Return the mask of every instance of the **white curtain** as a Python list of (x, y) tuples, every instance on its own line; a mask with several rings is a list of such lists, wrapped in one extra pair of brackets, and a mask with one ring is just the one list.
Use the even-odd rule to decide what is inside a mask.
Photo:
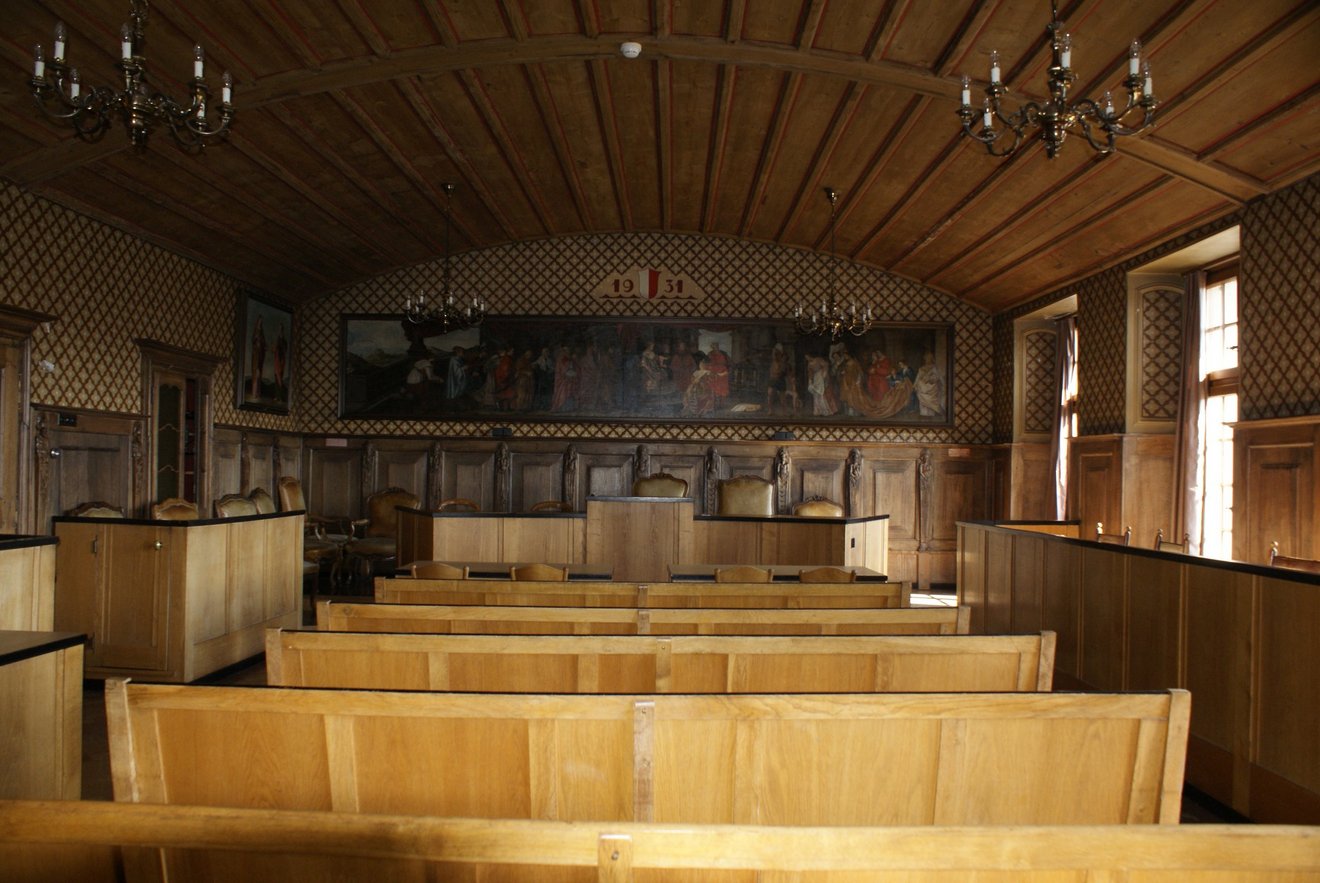
[[(1189, 538), (1188, 553), (1200, 554), (1204, 539), (1202, 510), (1204, 479), (1203, 434), (1207, 385), (1201, 375), (1201, 308), (1206, 276), (1204, 272), (1198, 270), (1185, 276), (1179, 414), (1176, 439), (1176, 474), (1180, 491), (1175, 500), (1174, 529), (1180, 528)], [(1176, 542), (1181, 538), (1176, 536), (1169, 539)]]
[(1051, 434), (1052, 472), (1054, 476), (1056, 519), (1061, 521), (1067, 519), (1068, 448), (1073, 429), (1078, 382), (1077, 375), (1078, 342), (1076, 317), (1071, 315), (1057, 319), (1055, 374), (1057, 392), (1055, 414)]

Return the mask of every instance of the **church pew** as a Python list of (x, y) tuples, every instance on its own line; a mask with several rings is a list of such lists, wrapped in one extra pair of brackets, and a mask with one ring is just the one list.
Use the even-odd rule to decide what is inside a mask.
[(574, 693), (972, 692), (1050, 691), (1055, 635), (904, 637), (647, 637), (428, 635), (280, 630), (270, 629), (266, 641), (267, 683), (274, 686), (472, 692)]
[(588, 607), (541, 607), (417, 604), (380, 604), (322, 601), (317, 604), (317, 628), (329, 631), (386, 632), (459, 634), (616, 635), (900, 635), (968, 634), (969, 624), (967, 608), (928, 607), (899, 609), (870, 608), (778, 609), (652, 609)]
[(1164, 880), (1249, 883), (1320, 880), (1320, 827), (1242, 825), (829, 828), (496, 820), (259, 809), (86, 802), (0, 801), (0, 865), (11, 883), (170, 883), (199, 880), (241, 880), (245, 883), (286, 883), (291, 880), (384, 880), (419, 883), (440, 879), (497, 879), (522, 883), (545, 880), (618, 883), (675, 879), (751, 883), (775, 873), (802, 883), (940, 883), (973, 877), (1044, 883), (1065, 879)]
[(905, 582), (807, 583), (718, 583), (711, 581), (654, 582), (595, 581), (577, 580), (556, 582), (468, 579), (375, 578), (374, 599), (382, 603), (613, 607), (689, 608), (892, 608), (909, 606), (911, 585)]
[(1179, 818), (1189, 698), (1185, 691), (1139, 694), (974, 693), (783, 695), (587, 695), (473, 694), (154, 685), (112, 680), (105, 684), (114, 797), (123, 801), (572, 821), (619, 820), (705, 824), (848, 825), (1176, 823)]

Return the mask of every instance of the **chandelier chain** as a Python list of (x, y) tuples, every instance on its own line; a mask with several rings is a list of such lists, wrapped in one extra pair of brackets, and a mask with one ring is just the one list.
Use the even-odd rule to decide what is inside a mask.
[(838, 300), (838, 285), (841, 261), (836, 249), (837, 193), (832, 187), (825, 186), (824, 194), (830, 205), (830, 222), (829, 235), (831, 260), (830, 287), (826, 298), (822, 300), (818, 309), (804, 310), (800, 301), (794, 309), (794, 318), (797, 331), (804, 335), (826, 335), (836, 340), (846, 333), (861, 336), (874, 326), (875, 320), (871, 307), (867, 305), (859, 310), (856, 301), (851, 301), (847, 308)]
[(425, 292), (405, 297), (404, 316), (409, 323), (422, 326), (422, 337), (439, 335), (480, 325), (487, 315), (487, 306), (483, 299), (474, 296), (467, 304), (460, 304), (454, 295), (451, 285), (451, 257), (452, 199), (455, 188), (454, 183), (444, 182), (440, 188), (446, 194), (444, 244), (445, 252), (442, 266), (441, 289), (437, 297), (429, 300)]

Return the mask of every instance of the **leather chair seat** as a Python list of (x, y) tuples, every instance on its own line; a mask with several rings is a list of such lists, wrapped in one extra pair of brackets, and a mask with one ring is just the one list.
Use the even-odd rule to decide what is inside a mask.
[(393, 556), (396, 552), (396, 540), (391, 537), (368, 537), (354, 540), (349, 543), (346, 550), (349, 554), (372, 558)]
[(758, 476), (743, 475), (720, 481), (718, 488), (718, 515), (738, 516), (771, 517), (775, 515), (774, 502), (774, 487), (772, 483)]

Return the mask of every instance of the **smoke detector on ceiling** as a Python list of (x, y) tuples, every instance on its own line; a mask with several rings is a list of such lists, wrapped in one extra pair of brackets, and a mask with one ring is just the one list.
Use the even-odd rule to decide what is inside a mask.
[(640, 43), (632, 41), (626, 41), (620, 44), (620, 52), (625, 58), (632, 59), (638, 58), (641, 53), (642, 47)]

